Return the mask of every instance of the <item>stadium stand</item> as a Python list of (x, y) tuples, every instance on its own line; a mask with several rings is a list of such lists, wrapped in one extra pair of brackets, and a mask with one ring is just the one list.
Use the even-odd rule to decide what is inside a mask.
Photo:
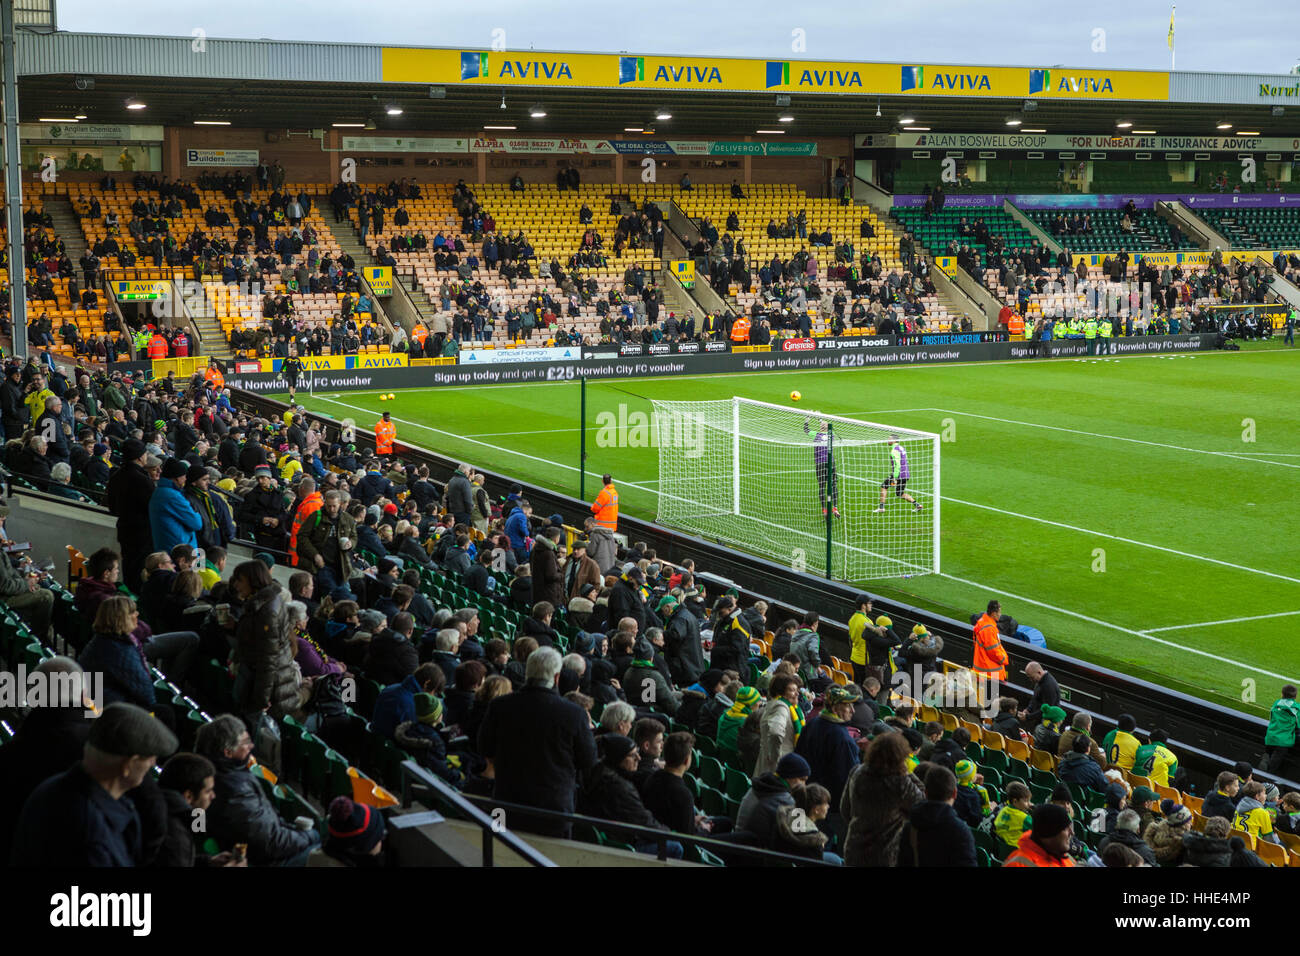
[[(896, 850), (864, 843), (863, 830), (878, 812), (904, 813), (922, 798), (920, 790), (887, 805), (874, 802), (890, 776), (946, 767), (953, 775), (961, 825), (944, 858), (986, 868), (1042, 851), (1025, 816), (1076, 821), (1063, 859), (1094, 866), (1124, 802), (1140, 815), (1135, 840), (1164, 865), (1179, 865), (1197, 848), (1187, 834), (1206, 830), (1200, 800), (1159, 731), (1130, 760), (1112, 732), (1091, 758), (1089, 714), (1062, 706), (1043, 683), (1032, 700), (1001, 702), (994, 720), (985, 720), (972, 673), (920, 629), (903, 638), (864, 601), (849, 629), (859, 635), (852, 660), (838, 659), (818, 637), (816, 614), (795, 618), (761, 601), (743, 606), (731, 592), (705, 597), (706, 569), (671, 564), (643, 546), (622, 547), (590, 517), (582, 526), (535, 514), (518, 494), (493, 501), (468, 467), (435, 484), (426, 465), (369, 457), (369, 444), (294, 414), (269, 417), (235, 407), (203, 377), (162, 385), (96, 372), (78, 390), (56, 369), (49, 384), (82, 409), (120, 393), (133, 421), (88, 417), (75, 437), (93, 445), (75, 467), (86, 484), (112, 464), (103, 495), (118, 522), (119, 549), (85, 555), (70, 545), (67, 586), (21, 559), (0, 569), (0, 657), (32, 668), (63, 654), (110, 673), (109, 698), (147, 705), (187, 751), (216, 758), (220, 827), (196, 846), (167, 834), (143, 843), (168, 860), (228, 864), (251, 823), (222, 798), (242, 786), (283, 838), (247, 847), (251, 864), (375, 865), (383, 861), (341, 835), (344, 819), (395, 806), (412, 761), (440, 782), (490, 806), (578, 811), (572, 836), (603, 846), (717, 865), (750, 863), (757, 848), (807, 862), (896, 865)], [(1300, 861), (1270, 824), (1281, 794), (1249, 783), (1251, 765), (1238, 763), (1227, 775), (1251, 801), (1234, 819), (1238, 850), (1277, 866)], [(559, 767), (518, 761), (528, 729), (502, 715), (523, 715), (553, 678), (559, 681), (551, 721), (573, 719), (576, 780)], [(42, 740), (49, 774), (86, 726), (78, 706), (56, 732), (23, 720), (3, 725), (0, 764), (25, 759)], [(41, 781), (26, 776), (5, 791), (4, 833), (19, 864), (29, 863), (44, 824), (27, 796)], [(881, 682), (894, 666), (942, 673), (945, 706), (931, 707)], [(20, 426), (4, 462), (14, 480), (50, 488), (35, 461), (51, 452)], [(37, 365), (9, 368), (5, 388), (40, 388)], [(110, 611), (137, 607), (150, 630), (123, 633)], [(229, 568), (225, 548), (251, 539), (260, 556)], [(133, 799), (147, 800), (181, 771), (162, 760), (163, 773)], [(84, 848), (57, 845), (58, 863), (83, 864)], [(645, 676), (660, 689), (652, 699), (627, 695)], [(255, 764), (239, 746), (243, 728), (259, 741)], [(553, 831), (555, 818), (522, 824), (516, 813), (513, 829)], [(168, 424), (160, 433), (130, 427), (157, 416)], [(21, 534), (22, 512), (2, 516)]]

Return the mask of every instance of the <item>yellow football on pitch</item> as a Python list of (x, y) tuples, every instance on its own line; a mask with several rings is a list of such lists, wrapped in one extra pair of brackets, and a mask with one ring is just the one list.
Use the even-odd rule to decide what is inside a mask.
[(390, 400), (395, 400), (395, 393), (389, 393), (387, 397)]
[(382, 402), (387, 401), (387, 395), (381, 394), (378, 399)]
[(795, 401), (799, 401), (801, 398), (801, 394), (798, 390), (790, 392), (790, 396), (791, 400)]

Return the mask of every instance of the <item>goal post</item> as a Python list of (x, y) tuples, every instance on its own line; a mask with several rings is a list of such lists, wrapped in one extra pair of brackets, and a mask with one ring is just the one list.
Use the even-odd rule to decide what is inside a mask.
[[(719, 401), (653, 401), (659, 460), (658, 522), (789, 564), (792, 568), (855, 582), (939, 572), (940, 564), (940, 437), (932, 433), (737, 397)], [(828, 571), (827, 511), (831, 512)]]

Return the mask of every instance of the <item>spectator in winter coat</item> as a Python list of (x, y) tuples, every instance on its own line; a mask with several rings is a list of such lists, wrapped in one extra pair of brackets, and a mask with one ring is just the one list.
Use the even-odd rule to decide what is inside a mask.
[(1203, 817), (1221, 817), (1230, 821), (1235, 820), (1240, 783), (1235, 771), (1224, 771), (1217, 776), (1215, 791), (1205, 797), (1200, 811)]
[(1054, 676), (1035, 660), (1025, 664), (1024, 673), (1034, 683), (1034, 692), (1029, 706), (1018, 715), (1026, 727), (1034, 729), (1042, 718), (1042, 711), (1045, 706), (1060, 707), (1060, 695), (1059, 686)]
[(635, 706), (652, 708), (674, 717), (679, 709), (679, 698), (654, 662), (654, 648), (648, 640), (642, 638), (636, 642), (631, 665), (626, 669), (621, 680), (621, 684), (628, 699)]
[(926, 798), (922, 787), (906, 766), (910, 748), (901, 734), (885, 733), (873, 739), (865, 754), (863, 762), (850, 773), (841, 800), (841, 813), (848, 826), (844, 847), (845, 864), (851, 866), (897, 866), (900, 838), (911, 813)]
[[(596, 754), (588, 715), (581, 707), (560, 697), (555, 689), (561, 672), (561, 655), (552, 648), (539, 648), (529, 655), (526, 665), (526, 683), (519, 691), (496, 698), (489, 706), (479, 733), (478, 752), (491, 762), (495, 773), (493, 795), (496, 799), (570, 813), (574, 811), (578, 777), (594, 765)], [(522, 820), (514, 813), (512, 827), (567, 837), (571, 828), (562, 822)]]
[[(1100, 843), (1099, 850), (1104, 852), (1107, 846), (1113, 843), (1125, 846), (1137, 853), (1149, 866), (1154, 867), (1158, 865), (1153, 851), (1142, 839), (1140, 835), (1141, 818), (1135, 810), (1124, 810), (1119, 813), (1116, 819), (1114, 830)], [(1223, 848), (1227, 850), (1227, 843), (1225, 839)]]
[(1018, 741), (1022, 740), (1022, 735), (1019, 718), (1017, 714), (1018, 702), (1014, 697), (1002, 697), (997, 700), (998, 711), (991, 723), (991, 729), (1007, 739)]
[(446, 684), (445, 675), (440, 667), (432, 662), (419, 665), (414, 672), (399, 683), (389, 685), (380, 692), (376, 700), (371, 720), (372, 729), (378, 733), (391, 738), (394, 734), (398, 725), (415, 719), (415, 695), (422, 693), (440, 695)]
[(760, 721), (759, 749), (756, 762), (751, 775), (755, 777), (775, 769), (781, 758), (794, 751), (807, 721), (799, 701), (802, 683), (795, 674), (778, 674), (772, 681), (769, 688), (769, 701), (764, 705)]
[(1033, 748), (1050, 753), (1057, 753), (1062, 725), (1066, 717), (1066, 712), (1061, 707), (1050, 705), (1044, 705), (1040, 712), (1041, 722), (1033, 730)]
[(528, 517), (532, 512), (532, 507), (526, 500), (520, 499), (518, 507), (511, 511), (505, 522), (505, 532), (508, 537), (516, 559), (521, 564), (528, 561), (528, 540), (530, 536), (530, 529)]
[(657, 618), (652, 619), (640, 586), (644, 583), (644, 573), (637, 567), (633, 567), (621, 576), (616, 582), (609, 596), (608, 607), (608, 619), (613, 620), (621, 620), (626, 617), (636, 620), (636, 633), (642, 634), (647, 627), (658, 623)]
[(471, 524), (474, 504), (474, 491), (471, 485), (470, 476), (474, 473), (472, 467), (462, 463), (447, 483), (445, 491), (446, 510), (454, 517), (456, 524)]
[(853, 737), (848, 732), (847, 723), (861, 694), (839, 685), (832, 685), (826, 692), (824, 710), (804, 729), (795, 750), (806, 759), (810, 767), (810, 780), (827, 788), (832, 795), (832, 807), (839, 808), (844, 787), (852, 770), (860, 761), (859, 749)]
[(616, 567), (618, 546), (611, 531), (596, 524), (594, 518), (588, 518), (585, 523), (588, 540), (588, 555), (596, 564), (602, 574), (606, 574)]
[(1093, 790), (1104, 791), (1108, 783), (1104, 774), (1090, 758), (1089, 751), (1094, 742), (1086, 735), (1077, 735), (1072, 742), (1072, 751), (1065, 755), (1057, 769), (1057, 775), (1063, 782), (1077, 784)]
[(704, 672), (695, 683), (682, 689), (681, 700), (676, 718), (677, 722), (693, 728), (698, 727), (701, 710), (712, 698), (722, 681), (722, 674), (720, 670), (711, 669)]
[(419, 652), (410, 639), (414, 629), (414, 617), (407, 612), (399, 612), (393, 619), (391, 626), (382, 630), (373, 636), (367, 650), (363, 667), (367, 676), (384, 684), (400, 683), (416, 671), (419, 664)]
[[(294, 663), (295, 639), (287, 612), (287, 595), (280, 587), (259, 573), (259, 579), (269, 582), (245, 598), (241, 617), (235, 627), (236, 646), (232, 657), (237, 667), (233, 695), (236, 707), (253, 722), (266, 710), (275, 720), (287, 715), (300, 716), (301, 707), (311, 687), (301, 688), (300, 672)], [(263, 573), (266, 567), (259, 561), (250, 561), (246, 565), (260, 565)]]
[(796, 803), (790, 790), (807, 783), (810, 770), (807, 761), (797, 754), (791, 753), (782, 758), (775, 772), (766, 773), (754, 779), (750, 789), (742, 799), (735, 822), (735, 829), (752, 835), (757, 846), (767, 847), (772, 846), (777, 827), (777, 815), (783, 807), (793, 807)]
[[(618, 734), (605, 734), (601, 740), (602, 759), (589, 772), (583, 787), (585, 809), (589, 814), (611, 820), (659, 830), (667, 830), (645, 806), (631, 779), (640, 759), (635, 743), (629, 738)], [(666, 845), (669, 858), (680, 859), (684, 853), (680, 842), (669, 840)], [(657, 853), (657, 844), (648, 840), (634, 843), (639, 852)]]
[(734, 598), (723, 596), (715, 604), (713, 618), (713, 647), (710, 658), (710, 666), (717, 669), (748, 673), (750, 635), (741, 621), (741, 613)]
[(437, 697), (427, 693), (421, 693), (414, 696), (415, 718), (397, 725), (394, 736), (395, 743), (414, 756), (420, 764), (446, 782), (457, 786), (464, 780), (461, 771), (447, 762), (447, 747), (438, 729), (443, 720), (444, 712), (443, 702)]
[(933, 767), (927, 775), (925, 783), (925, 799), (913, 808), (899, 838), (898, 865), (924, 867), (976, 867), (977, 863), (973, 834), (953, 809), (957, 794), (957, 782), (952, 772), (944, 767)]
[[(1091, 736), (1092, 718), (1085, 712), (1081, 711), (1076, 713), (1071, 726), (1061, 736), (1058, 744), (1057, 755), (1063, 759), (1072, 751), (1074, 739), (1079, 735)], [(1107, 765), (1107, 760), (1101, 749), (1094, 740), (1088, 752), (1089, 758), (1095, 763), (1099, 770), (1104, 770)]]
[(216, 769), (215, 795), (206, 815), (208, 834), (220, 846), (232, 846), (237, 843), (247, 844), (247, 858), (251, 866), (303, 866), (311, 851), (321, 840), (315, 829), (302, 830), (283, 822), (259, 782), (248, 770), (253, 741), (243, 722), (233, 715), (219, 715), (198, 730), (195, 741), (195, 751), (210, 760)]
[(665, 621), (665, 655), (674, 683), (681, 687), (686, 687), (696, 682), (705, 669), (698, 619), (692, 613), (681, 605), (676, 597), (667, 594), (659, 603), (657, 612)]
[(79, 662), (85, 671), (104, 674), (104, 697), (107, 702), (126, 701), (151, 711), (155, 704), (153, 680), (143, 648), (132, 634), (139, 624), (139, 615), (134, 602), (123, 594), (104, 599), (97, 608), (92, 628), (94, 635), (81, 653)]
[(533, 599), (537, 601), (546, 601), (558, 608), (563, 608), (567, 602), (562, 575), (559, 564), (559, 543), (562, 533), (560, 528), (551, 526), (544, 529), (534, 542), (534, 546), (529, 559), (533, 583), (532, 587)]
[(184, 490), (189, 469), (188, 463), (180, 459), (170, 459), (163, 464), (162, 476), (150, 499), (148, 508), (152, 537), (156, 549), (168, 551), (177, 544), (185, 544), (193, 548), (197, 547), (197, 533), (203, 528), (203, 520), (185, 495)]
[(75, 868), (98, 867), (129, 867), (145, 862), (140, 818), (127, 794), (145, 782), (158, 757), (166, 757), (176, 749), (177, 739), (167, 728), (141, 708), (120, 702), (109, 705), (92, 723), (79, 762), (36, 787), (14, 824), (14, 845), (10, 861), (14, 866)]

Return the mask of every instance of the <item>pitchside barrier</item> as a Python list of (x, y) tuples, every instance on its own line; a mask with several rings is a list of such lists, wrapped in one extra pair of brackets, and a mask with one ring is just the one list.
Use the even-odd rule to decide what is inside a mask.
[[(501, 363), (479, 366), (464, 365), (390, 369), (320, 370), (310, 374), (313, 391), (378, 390), (448, 386), (537, 383), (551, 381), (598, 380), (663, 376), (819, 370), (838, 368), (863, 368), (1082, 356), (1086, 354), (1084, 339), (1034, 343), (979, 340), (980, 333), (921, 335), (924, 344), (828, 347), (819, 340), (789, 340), (817, 343), (806, 350), (650, 355), (619, 355), (619, 346), (589, 349), (582, 360), (546, 363)], [(1110, 338), (1111, 355), (1183, 353), (1214, 349), (1215, 334)], [(270, 373), (230, 372), (226, 374), (227, 385), (255, 393), (277, 393), (287, 390), (283, 377)]]

